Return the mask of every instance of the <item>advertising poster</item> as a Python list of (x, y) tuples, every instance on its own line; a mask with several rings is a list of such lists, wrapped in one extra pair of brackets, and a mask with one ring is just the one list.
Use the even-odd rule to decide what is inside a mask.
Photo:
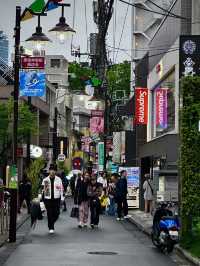
[(166, 129), (168, 125), (167, 116), (167, 95), (168, 89), (166, 88), (160, 88), (156, 89), (156, 126), (163, 129)]
[(128, 187), (139, 187), (139, 182), (140, 172), (140, 168), (138, 167), (120, 167), (119, 170), (119, 174), (122, 170), (126, 170), (127, 172), (127, 179)]
[(136, 124), (147, 125), (148, 121), (148, 89), (146, 88), (136, 88), (135, 92), (136, 100), (136, 107), (135, 115), (136, 113), (135, 122)]
[(91, 133), (103, 133), (104, 131), (104, 118), (102, 117), (92, 117), (90, 120), (90, 129)]
[(46, 76), (44, 72), (30, 71), (21, 71), (20, 74), (20, 96), (35, 97), (41, 97), (45, 95), (46, 91)]

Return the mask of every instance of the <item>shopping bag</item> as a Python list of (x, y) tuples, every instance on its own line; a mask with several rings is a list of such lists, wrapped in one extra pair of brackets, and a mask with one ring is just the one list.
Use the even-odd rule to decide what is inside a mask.
[(73, 218), (78, 218), (79, 216), (79, 210), (78, 206), (74, 206), (71, 211), (70, 217), (71, 216)]

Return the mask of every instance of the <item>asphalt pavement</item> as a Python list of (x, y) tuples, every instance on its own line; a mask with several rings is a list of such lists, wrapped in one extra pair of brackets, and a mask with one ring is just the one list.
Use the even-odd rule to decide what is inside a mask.
[(77, 220), (69, 217), (70, 209), (67, 213), (63, 212), (56, 224), (56, 230), (54, 235), (49, 235), (48, 231), (46, 217), (43, 221), (39, 221), (35, 229), (29, 229), (29, 222), (25, 223), (18, 233), (18, 243), (15, 245), (8, 245), (0, 249), (0, 265), (9, 266), (96, 266), (173, 266), (177, 265), (182, 266), (191, 265), (174, 254), (169, 256), (161, 253), (154, 247), (148, 237), (137, 229), (134, 225), (127, 221), (116, 221), (113, 217), (101, 216), (100, 226), (99, 229), (79, 229), (77, 226)]

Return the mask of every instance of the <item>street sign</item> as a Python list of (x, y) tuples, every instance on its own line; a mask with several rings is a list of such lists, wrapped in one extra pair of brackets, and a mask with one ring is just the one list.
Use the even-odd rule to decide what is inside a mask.
[(44, 72), (31, 71), (25, 72), (27, 71), (20, 71), (20, 96), (25, 96), (32, 97), (36, 96), (37, 97), (41, 97), (45, 95), (46, 85), (46, 76)]
[(65, 161), (66, 157), (64, 154), (59, 154), (58, 157), (58, 161), (63, 162)]
[(104, 142), (99, 142), (98, 145), (98, 159), (99, 171), (102, 171), (104, 168)]
[(24, 69), (44, 69), (45, 67), (45, 58), (43, 57), (34, 57), (26, 56), (21, 58), (21, 68)]

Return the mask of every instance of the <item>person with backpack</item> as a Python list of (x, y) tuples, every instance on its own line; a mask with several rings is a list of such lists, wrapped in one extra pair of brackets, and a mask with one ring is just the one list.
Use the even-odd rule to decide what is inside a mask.
[(144, 176), (146, 180), (144, 181), (143, 186), (144, 193), (145, 207), (145, 213), (152, 212), (152, 208), (153, 194), (153, 183), (151, 177), (150, 179), (150, 174), (145, 174)]

